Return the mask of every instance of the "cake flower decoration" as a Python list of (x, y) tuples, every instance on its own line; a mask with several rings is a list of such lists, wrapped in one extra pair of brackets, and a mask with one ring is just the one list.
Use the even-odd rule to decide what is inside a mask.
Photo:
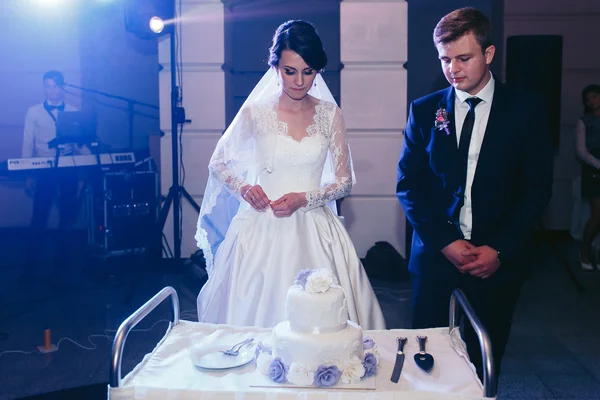
[(373, 353), (367, 353), (364, 357), (362, 364), (364, 368), (365, 374), (364, 372), (363, 378), (366, 378), (372, 376), (376, 374), (378, 361), (376, 357)]
[(306, 282), (305, 288), (306, 292), (311, 293), (326, 293), (329, 289), (335, 282), (333, 275), (331, 270), (327, 269), (319, 269), (314, 271), (307, 277)]
[(366, 372), (362, 361), (357, 357), (353, 356), (350, 360), (345, 363), (341, 377), (342, 383), (348, 384), (351, 383), (358, 383), (365, 374)]
[(375, 347), (375, 343), (373, 339), (369, 336), (366, 336), (363, 340), (363, 349), (366, 350), (372, 349)]
[(339, 380), (341, 376), (341, 371), (334, 365), (330, 366), (320, 365), (314, 375), (314, 385), (322, 387), (327, 387), (334, 386)]
[(268, 375), (271, 380), (276, 383), (285, 383), (287, 380), (287, 376), (288, 369), (283, 363), (280, 358), (274, 358), (271, 363), (268, 370)]
[(308, 269), (302, 269), (297, 275), (294, 283), (303, 287), (304, 288), (306, 284), (308, 276), (312, 273), (312, 270)]
[(290, 366), (287, 375), (287, 379), (291, 384), (299, 386), (308, 386), (312, 385), (314, 377), (314, 371), (309, 370), (304, 364), (293, 362)]

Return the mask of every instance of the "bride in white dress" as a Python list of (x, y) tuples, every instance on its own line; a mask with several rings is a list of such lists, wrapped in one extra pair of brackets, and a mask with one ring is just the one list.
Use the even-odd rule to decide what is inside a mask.
[(301, 21), (288, 21), (280, 26), (274, 36), (269, 61), (271, 67), (255, 88), (219, 142), (209, 164), (210, 175), (200, 213), (196, 239), (205, 256), (209, 279), (201, 290), (197, 301), (199, 321), (231, 325), (271, 327), (285, 319), (284, 312), (286, 293), (299, 271), (306, 268), (331, 268), (346, 294), (350, 319), (366, 329), (385, 329), (385, 322), (378, 302), (348, 234), (336, 213), (335, 201), (349, 194), (354, 181), (354, 174), (342, 115), (319, 72), (324, 68), (327, 60), (321, 41), (312, 24)]

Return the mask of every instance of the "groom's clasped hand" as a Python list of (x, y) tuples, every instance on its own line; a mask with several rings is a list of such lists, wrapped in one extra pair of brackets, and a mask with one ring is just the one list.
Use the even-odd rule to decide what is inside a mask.
[(474, 276), (484, 279), (489, 278), (498, 268), (501, 265), (497, 258), (497, 252), (489, 246), (483, 246), (477, 247), (468, 241), (460, 239), (453, 242), (446, 246), (441, 252), (461, 273), (468, 273)]

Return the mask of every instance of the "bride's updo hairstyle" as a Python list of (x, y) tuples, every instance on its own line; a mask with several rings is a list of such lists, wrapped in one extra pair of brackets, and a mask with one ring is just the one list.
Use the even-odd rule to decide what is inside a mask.
[(268, 64), (272, 67), (277, 67), (283, 50), (290, 50), (295, 52), (300, 55), (306, 64), (318, 72), (321, 72), (327, 63), (327, 57), (323, 47), (322, 42), (314, 27), (311, 23), (299, 20), (290, 20), (280, 25), (274, 35), (272, 45), (269, 50), (269, 55)]

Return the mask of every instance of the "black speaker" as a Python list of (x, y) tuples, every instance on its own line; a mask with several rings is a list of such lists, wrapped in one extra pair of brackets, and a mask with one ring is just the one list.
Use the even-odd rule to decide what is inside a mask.
[(562, 74), (562, 59), (563, 37), (559, 35), (521, 35), (508, 37), (506, 49), (506, 83), (515, 86), (520, 86), (529, 90), (537, 92), (543, 96), (546, 101), (550, 125), (554, 146), (558, 147), (560, 139), (560, 129)]
[(157, 226), (159, 202), (159, 194), (158, 175), (156, 171), (116, 171), (103, 174), (102, 178), (101, 187), (96, 189), (92, 240), (104, 251), (110, 253), (130, 252), (143, 249), (150, 252), (155, 247), (160, 247), (160, 231)]

